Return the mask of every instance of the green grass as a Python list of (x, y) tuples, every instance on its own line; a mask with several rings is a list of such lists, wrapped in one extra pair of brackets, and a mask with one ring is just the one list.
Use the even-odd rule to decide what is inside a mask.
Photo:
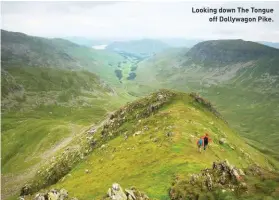
[(278, 101), (276, 95), (268, 94), (260, 94), (256, 92), (251, 91), (243, 90), (239, 88), (219, 87), (210, 87), (203, 95), (208, 97), (217, 107), (217, 108), (224, 116), (236, 130), (238, 130), (241, 135), (252, 140), (259, 142), (268, 146), (271, 151), (277, 151), (278, 136), (276, 133), (279, 128), (278, 119), (275, 117), (279, 111)]
[(69, 125), (58, 120), (45, 120), (39, 119), (27, 120), (29, 119), (16, 123), (17, 127), (8, 130), (3, 132), (2, 137), (2, 148), (6, 150), (2, 152), (2, 173), (17, 173), (27, 169), (36, 163), (41, 160), (40, 155), (45, 151), (50, 148), (58, 142), (65, 137), (69, 136), (71, 132), (69, 129)]
[[(125, 102), (125, 98), (117, 97), (105, 99), (101, 101), (91, 102), (94, 106), (86, 107), (67, 107), (51, 105), (53, 106), (41, 106), (32, 111), (16, 113), (9, 113), (2, 115), (2, 135), (1, 139), (2, 149), (2, 160), (1, 164), (2, 170), (2, 176), (6, 181), (2, 181), (4, 190), (8, 188), (15, 188), (6, 195), (10, 196), (17, 192), (24, 182), (29, 180), (35, 175), (33, 171), (35, 170), (39, 170), (38, 165), (42, 165), (58, 153), (62, 146), (55, 150), (55, 148), (69, 138), (76, 137), (80, 134), (84, 134), (84, 130), (90, 126), (96, 124), (106, 116), (107, 116), (108, 112), (114, 110)], [(10, 175), (13, 174), (13, 178), (7, 179)], [(30, 172), (32, 175), (22, 175)]]
[(113, 110), (123, 104), (125, 101), (124, 97), (107, 97), (107, 99), (98, 100), (89, 102), (93, 105), (87, 106), (76, 107), (52, 105), (41, 105), (33, 110), (20, 112), (10, 112), (2, 114), (2, 146), (4, 150), (2, 153), (2, 167), (3, 172), (16, 172), (18, 168), (12, 166), (17, 165), (22, 170), (20, 166), (25, 157), (26, 158), (32, 153), (39, 155), (45, 150), (49, 148), (57, 142), (66, 137), (71, 133), (70, 126), (84, 127), (96, 123), (106, 116), (108, 112)]

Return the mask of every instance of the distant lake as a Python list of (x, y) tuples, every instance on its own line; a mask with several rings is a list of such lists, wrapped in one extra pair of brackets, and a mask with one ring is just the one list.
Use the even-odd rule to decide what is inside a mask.
[(96, 46), (92, 46), (92, 48), (102, 50), (100, 49), (104, 49), (108, 46), (106, 45), (94, 45)]

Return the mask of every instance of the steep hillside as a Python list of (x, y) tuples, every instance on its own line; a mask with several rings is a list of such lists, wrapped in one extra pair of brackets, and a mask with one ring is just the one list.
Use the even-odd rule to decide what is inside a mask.
[(52, 39), (30, 36), (22, 33), (12, 32), (1, 30), (1, 63), (3, 68), (9, 67), (47, 67), (68, 69), (81, 70), (88, 70), (97, 74), (104, 79), (113, 83), (118, 83), (117, 78), (114, 73), (114, 71), (118, 63), (125, 59), (120, 55), (109, 51), (97, 50), (87, 47), (78, 45), (63, 39)]
[(1, 71), (2, 85), (1, 83), (2, 99), (2, 111), (18, 109), (22, 108), (27, 109), (28, 106), (35, 107), (41, 104), (59, 104), (59, 102), (67, 102), (75, 99), (75, 97), (84, 95), (89, 97), (92, 96), (100, 97), (103, 95), (114, 95), (114, 90), (102, 81), (101, 81), (99, 77), (92, 73), (87, 71), (73, 71), (61, 69), (51, 68), (27, 67), (11, 67), (9, 68), (3, 68)]
[(2, 114), (1, 125), (1, 158), (2, 198), (5, 199), (9, 196), (14, 194), (26, 181), (32, 178), (42, 163), (48, 160), (62, 148), (69, 144), (76, 135), (88, 128), (88, 126), (98, 122), (110, 112), (132, 98), (123, 91), (119, 90), (116, 91), (102, 81), (94, 74), (87, 71), (72, 71), (64, 69), (52, 68), (28, 67), (8, 67), (1, 70), (1, 88), (2, 92), (1, 103)]
[(107, 49), (115, 51), (120, 52), (130, 53), (141, 57), (143, 58), (151, 56), (168, 48), (170, 47), (166, 44), (158, 40), (147, 39), (143, 39), (141, 40), (126, 41), (120, 42), (114, 42), (108, 45), (106, 48)]
[[(172, 91), (162, 90), (146, 97), (125, 105), (115, 112), (94, 132), (89, 132), (82, 134), (72, 144), (65, 148), (50, 162), (45, 165), (37, 174), (36, 178), (22, 190), (21, 195), (35, 193), (41, 188), (45, 188), (41, 192), (54, 188), (68, 190), (69, 194), (80, 199), (101, 199), (114, 181), (125, 187), (136, 186), (139, 190), (143, 191), (152, 199), (169, 199), (169, 190), (176, 177), (187, 177), (194, 173), (199, 173), (202, 169), (211, 167), (212, 162), (226, 159), (235, 166), (242, 169), (255, 164), (260, 167), (271, 171), (278, 168), (278, 162), (258, 151), (249, 145), (231, 129), (221, 116), (208, 101), (195, 94), (176, 93)], [(207, 131), (212, 139), (207, 150), (200, 153), (197, 148), (196, 140)], [(279, 194), (270, 194), (278, 187), (278, 183), (272, 181), (274, 185), (271, 190), (261, 193), (261, 195), (269, 194), (275, 197)], [(230, 192), (227, 194), (237, 196), (237, 193)], [(247, 185), (254, 185), (247, 179)], [(262, 182), (264, 187), (269, 183)]]
[(33, 66), (47, 67), (51, 66), (53, 67), (68, 68), (75, 68), (80, 67), (79, 62), (72, 57), (64, 51), (63, 47), (67, 47), (65, 46), (68, 45), (73, 48), (77, 48), (79, 46), (72, 43), (68, 43), (65, 41), (57, 39), (52, 40), (43, 38), (29, 36), (22, 33), (12, 32), (1, 30), (1, 51), (2, 57), (1, 62), (3, 67), (10, 66), (8, 67), (20, 65)]
[[(197, 91), (210, 99), (217, 108), (240, 134), (252, 140), (260, 142), (256, 145), (265, 150), (278, 150), (277, 146), (279, 123), (278, 119), (279, 106), (278, 102), (279, 92), (279, 50), (256, 43), (239, 40), (222, 41), (210, 41), (199, 43), (188, 51), (183, 50), (172, 53), (162, 53), (155, 56), (138, 64), (137, 75), (134, 81), (135, 85), (128, 87), (134, 92), (140, 94), (150, 92), (157, 88), (171, 88), (184, 91)], [(267, 149), (263, 145), (268, 145)]]

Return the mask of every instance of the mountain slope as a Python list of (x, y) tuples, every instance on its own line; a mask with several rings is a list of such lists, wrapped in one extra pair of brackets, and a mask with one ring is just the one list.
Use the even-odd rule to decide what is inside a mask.
[(63, 39), (50, 39), (31, 36), (21, 33), (12, 32), (1, 30), (1, 52), (2, 56), (1, 63), (3, 68), (10, 67), (47, 67), (69, 69), (80, 70), (87, 70), (96, 73), (102, 78), (115, 84), (118, 82), (113, 70), (117, 67), (118, 62), (121, 62), (125, 59), (120, 55), (109, 51), (101, 50), (97, 50), (87, 47), (78, 45)]
[[(60, 48), (64, 41), (56, 39), (52, 40), (37, 37), (33, 37), (26, 35), (22, 33), (10, 32), (1, 30), (1, 39), (2, 43), (1, 48), (2, 58), (1, 62), (3, 67), (8, 66), (15, 66), (20, 64), (22, 65), (24, 64), (28, 66), (39, 66), (41, 67), (46, 66), (50, 66), (64, 68), (74, 68), (79, 66), (78, 61), (73, 58)], [(70, 47), (76, 48), (78, 46), (72, 43), (69, 43)]]
[(279, 43), (271, 42), (261, 41), (257, 42), (271, 47), (279, 49)]
[[(154, 91), (154, 88), (171, 88), (184, 91), (197, 91), (211, 100), (230, 123), (242, 135), (249, 139), (260, 142), (256, 145), (261, 148), (277, 151), (278, 130), (279, 128), (278, 114), (279, 110), (278, 100), (279, 94), (279, 50), (259, 44), (240, 40), (222, 41), (210, 41), (199, 43), (188, 51), (182, 50), (172, 54), (159, 54), (138, 64), (137, 75), (131, 88), (139, 94)], [(259, 143), (265, 145), (269, 148), (262, 147)]]
[(162, 51), (170, 47), (166, 44), (158, 40), (147, 39), (143, 39), (141, 40), (128, 41), (118, 42), (114, 42), (108, 45), (106, 48), (107, 49), (115, 51), (120, 52), (130, 53), (144, 58), (144, 57), (148, 57), (153, 55), (154, 54)]
[(2, 95), (2, 111), (11, 109), (26, 108), (31, 105), (34, 108), (40, 104), (44, 103), (53, 104), (60, 104), (57, 102), (67, 102), (74, 99), (78, 96), (83, 94), (89, 96), (113, 95), (114, 90), (102, 81), (101, 81), (99, 77), (92, 73), (87, 71), (71, 71), (62, 69), (50, 68), (28, 67), (12, 67), (10, 68), (2, 68), (1, 73), (2, 83), (1, 87)]
[(30, 36), (20, 33), (2, 31), (1, 44), (2, 61), (1, 76), (1, 109), (2, 113), (1, 128), (1, 143), (2, 149), (1, 156), (2, 160), (1, 165), (2, 172), (1, 176), (2, 182), (1, 194), (3, 199), (15, 194), (24, 183), (32, 178), (40, 166), (73, 140), (73, 138), (89, 126), (100, 121), (108, 113), (134, 97), (127, 94), (123, 89), (110, 86), (99, 77), (112, 82), (117, 86), (118, 80), (114, 73), (114, 68), (118, 62), (122, 61), (123, 57), (117, 54), (104, 51), (95, 51), (61, 39), (48, 39)]
[[(142, 191), (146, 192), (151, 199), (169, 199), (168, 191), (173, 181), (175, 176), (187, 176), (211, 165), (213, 161), (227, 159), (236, 166), (240, 168), (245, 168), (250, 165), (255, 164), (271, 170), (278, 167), (278, 163), (271, 158), (266, 156), (247, 144), (233, 131), (229, 128), (227, 124), (209, 102), (194, 94), (189, 95), (165, 90), (161, 90), (137, 101), (127, 104), (112, 114), (104, 125), (93, 134), (83, 135), (78, 142), (67, 147), (50, 163), (37, 174), (37, 178), (30, 184), (30, 191), (35, 192), (37, 188), (58, 182), (57, 184), (49, 186), (49, 188), (66, 188), (70, 194), (80, 199), (101, 199), (107, 189), (113, 182), (117, 182), (126, 187), (134, 185)], [(212, 142), (207, 150), (199, 154), (196, 144), (197, 139), (206, 132), (209, 132)], [(222, 138), (226, 140), (225, 144), (218, 143)], [(81, 162), (71, 170), (73, 163)], [(74, 154), (74, 147), (80, 149)], [(70, 155), (77, 155), (73, 159)], [(79, 147), (75, 146), (79, 143)]]
[(187, 56), (196, 62), (200, 62), (204, 65), (210, 66), (210, 64), (220, 65), (237, 63), (240, 62), (247, 62), (252, 60), (256, 60), (259, 58), (263, 58), (267, 57), (270, 58), (278, 56), (279, 54), (277, 49), (263, 45), (258, 43), (240, 40), (214, 40), (212, 41), (207, 41), (199, 43), (193, 47), (187, 52)]

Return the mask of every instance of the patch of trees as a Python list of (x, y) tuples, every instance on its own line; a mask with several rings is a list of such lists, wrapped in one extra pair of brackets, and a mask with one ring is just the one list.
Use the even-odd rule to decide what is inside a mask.
[(123, 76), (122, 74), (122, 70), (117, 69), (116, 68), (115, 73), (119, 80), (121, 80)]
[(127, 77), (127, 80), (134, 80), (136, 76), (136, 73), (132, 72), (128, 74), (130, 75)]

